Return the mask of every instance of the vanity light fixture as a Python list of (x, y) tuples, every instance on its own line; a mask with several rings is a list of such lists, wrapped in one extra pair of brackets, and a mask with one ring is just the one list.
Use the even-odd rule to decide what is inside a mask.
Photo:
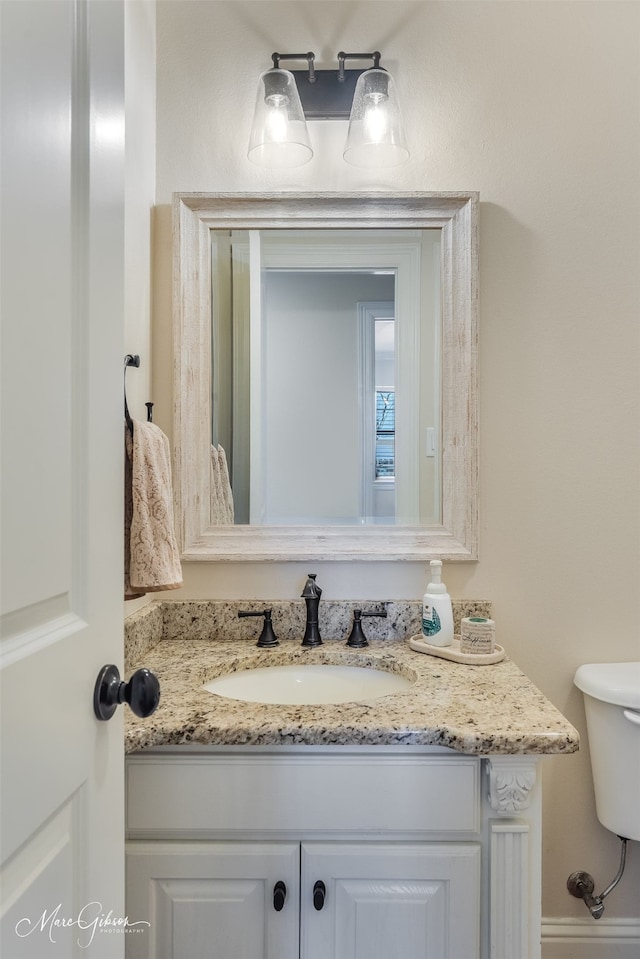
[[(260, 78), (248, 153), (249, 159), (258, 164), (271, 167), (294, 167), (308, 162), (313, 156), (306, 123), (307, 119), (349, 119), (349, 127), (343, 157), (349, 164), (372, 168), (394, 166), (404, 162), (410, 156), (406, 145), (393, 77), (380, 65), (381, 54), (376, 51), (372, 53), (337, 53), (338, 70), (315, 70), (315, 53), (297, 54), (272, 54), (273, 68), (263, 73)], [(373, 59), (373, 67), (366, 70), (345, 70), (346, 59)], [(286, 60), (307, 60), (307, 70), (288, 71), (280, 68), (280, 62)]]

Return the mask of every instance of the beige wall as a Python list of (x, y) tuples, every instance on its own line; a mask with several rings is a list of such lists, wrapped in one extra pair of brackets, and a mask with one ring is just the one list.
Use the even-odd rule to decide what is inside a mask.
[[(480, 379), (481, 441), (481, 558), (477, 564), (447, 565), (445, 578), (453, 596), (492, 599), (501, 643), (544, 692), (585, 734), (583, 706), (571, 680), (578, 663), (639, 659), (638, 602), (640, 575), (639, 475), (639, 174), (640, 4), (610, 2), (185, 2), (162, 0), (158, 3), (157, 186), (154, 334), (154, 396), (159, 424), (171, 432), (171, 297), (170, 200), (172, 191), (355, 190), (480, 190), (481, 284)], [(382, 175), (349, 167), (340, 159), (345, 123), (314, 124), (317, 153), (309, 165), (281, 174), (250, 165), (246, 151), (258, 73), (270, 65), (270, 53), (310, 49), (329, 67), (338, 49), (380, 49), (399, 86), (412, 156), (405, 166)], [(593, 872), (600, 891), (617, 869), (618, 841), (595, 820), (586, 738), (580, 755), (545, 760), (544, 915), (589, 918), (585, 908), (565, 892), (566, 876), (579, 867)], [(185, 570), (185, 588), (171, 597), (293, 597), (299, 594), (306, 570), (301, 564), (244, 565), (199, 564)], [(425, 564), (335, 564), (314, 564), (327, 597), (414, 598), (423, 594)], [(638, 916), (640, 857), (634, 844), (625, 881), (607, 902), (607, 916)]]

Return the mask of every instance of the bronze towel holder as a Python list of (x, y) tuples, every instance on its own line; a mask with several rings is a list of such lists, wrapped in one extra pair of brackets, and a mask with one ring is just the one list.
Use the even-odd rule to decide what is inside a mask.
[[(133, 435), (133, 421), (129, 412), (126, 393), (126, 371), (128, 367), (140, 368), (140, 356), (137, 354), (126, 354), (124, 361), (124, 409), (125, 421), (128, 429)], [(152, 418), (153, 402), (147, 402), (145, 405), (147, 409), (147, 422), (152, 422)]]

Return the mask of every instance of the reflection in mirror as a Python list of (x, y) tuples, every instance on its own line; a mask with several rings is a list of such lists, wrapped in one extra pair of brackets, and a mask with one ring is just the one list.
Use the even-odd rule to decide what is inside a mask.
[[(174, 199), (174, 493), (177, 532), (186, 561), (467, 560), (477, 559), (477, 193), (362, 194), (285, 194), (175, 194)], [(219, 470), (213, 470), (214, 442)], [(360, 286), (347, 297), (346, 287)]]
[[(224, 449), (231, 489), (225, 481), (226, 498), (233, 498), (235, 523), (272, 526), (433, 524), (440, 521), (439, 426), (440, 230), (316, 231), (230, 231), (212, 230), (212, 436), (214, 465)], [(229, 512), (212, 505), (213, 525), (229, 523)]]

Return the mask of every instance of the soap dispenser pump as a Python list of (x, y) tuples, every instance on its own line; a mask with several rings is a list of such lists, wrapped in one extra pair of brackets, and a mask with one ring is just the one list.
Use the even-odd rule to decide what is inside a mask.
[(423, 598), (422, 621), (422, 632), (426, 642), (436, 646), (452, 646), (454, 633), (453, 622), (452, 603), (445, 584), (441, 580), (442, 561), (432, 560), (430, 564), (431, 578)]

